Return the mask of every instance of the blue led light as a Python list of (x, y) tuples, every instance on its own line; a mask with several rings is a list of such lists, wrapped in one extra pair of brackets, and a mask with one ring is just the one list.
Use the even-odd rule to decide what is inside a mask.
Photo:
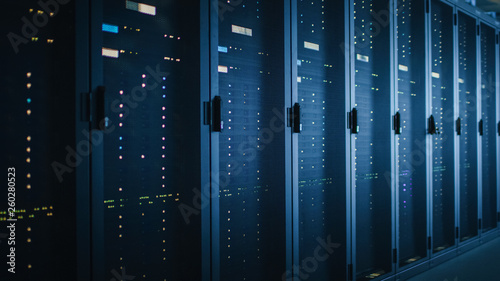
[(123, 136), (122, 138), (120, 135), (119, 140), (123, 140)]
[(27, 100), (28, 105), (30, 103), (31, 103), (32, 100), (29, 98)]
[(121, 146), (118, 148), (121, 150), (124, 148)]
[(219, 46), (218, 49), (219, 52), (226, 53), (228, 52), (228, 48), (227, 47)]
[(108, 24), (104, 24), (103, 22), (102, 27), (102, 31), (113, 33), (117, 34), (119, 31), (119, 30), (118, 26)]
[(166, 95), (163, 95), (163, 98), (166, 98)]

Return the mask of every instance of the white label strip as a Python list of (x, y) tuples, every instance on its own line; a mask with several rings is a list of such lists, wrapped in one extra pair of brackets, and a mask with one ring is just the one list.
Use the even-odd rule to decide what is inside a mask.
[(408, 66), (403, 65), (399, 64), (399, 70), (407, 72), (408, 70)]
[(304, 42), (304, 48), (312, 50), (319, 51), (319, 45), (317, 44), (305, 41)]
[(228, 68), (227, 66), (223, 66), (219, 65), (218, 68), (218, 72), (221, 73), (228, 73)]
[(235, 25), (232, 25), (232, 32), (235, 33), (244, 35), (252, 37), (253, 33), (252, 34), (252, 29), (239, 26)]
[(118, 58), (119, 56), (119, 51), (114, 49), (106, 48), (102, 48), (102, 56), (114, 58)]
[(365, 62), (369, 62), (369, 57), (364, 55), (359, 54), (358, 53), (356, 57), (357, 59), (357, 60)]

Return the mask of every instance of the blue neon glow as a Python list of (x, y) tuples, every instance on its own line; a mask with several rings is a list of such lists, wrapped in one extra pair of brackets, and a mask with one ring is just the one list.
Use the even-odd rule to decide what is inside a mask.
[(32, 100), (29, 98), (27, 99), (27, 103), (31, 103)]
[(228, 48), (227, 47), (219, 46), (218, 49), (219, 52), (226, 53), (228, 52)]
[(119, 27), (114, 25), (106, 24), (103, 23), (102, 26), (102, 31), (113, 33), (117, 34), (119, 31)]

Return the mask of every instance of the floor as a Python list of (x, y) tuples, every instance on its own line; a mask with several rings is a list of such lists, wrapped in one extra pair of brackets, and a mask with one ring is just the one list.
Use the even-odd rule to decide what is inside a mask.
[(500, 281), (500, 237), (494, 240), (484, 244), (468, 252), (442, 264), (412, 278), (406, 281)]

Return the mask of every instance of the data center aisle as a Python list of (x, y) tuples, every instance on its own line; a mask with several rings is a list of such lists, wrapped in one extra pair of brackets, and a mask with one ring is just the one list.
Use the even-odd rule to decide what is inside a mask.
[(426, 272), (406, 281), (463, 281), (487, 281), (500, 280), (500, 238), (493, 240), (454, 259), (444, 263)]

